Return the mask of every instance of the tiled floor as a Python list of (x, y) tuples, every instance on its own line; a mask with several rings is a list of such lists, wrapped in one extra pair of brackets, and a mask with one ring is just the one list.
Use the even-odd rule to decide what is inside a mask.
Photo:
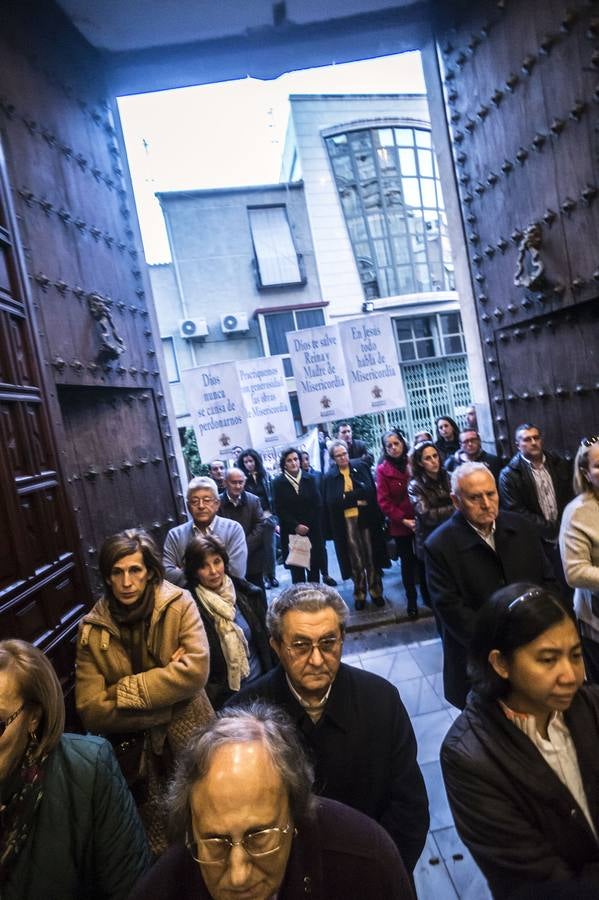
[[(418, 757), (426, 784), (429, 798), (431, 825), (426, 845), (415, 871), (418, 900), (491, 900), (484, 878), (458, 837), (448, 805), (439, 764), (440, 744), (458, 712), (444, 700), (442, 685), (442, 649), (434, 621), (430, 616), (413, 621), (405, 619), (405, 606), (399, 565), (395, 562), (392, 567), (384, 572), (384, 588), (388, 603), (382, 611), (368, 605), (364, 612), (352, 613), (344, 648), (344, 661), (380, 675), (396, 685), (412, 721), (418, 745)], [(341, 580), (332, 544), (328, 542), (329, 572), (339, 582), (338, 590), (352, 610), (352, 582)], [(279, 565), (276, 573), (281, 583), (279, 589), (267, 592), (271, 598), (290, 583), (289, 572)]]
[(442, 664), (442, 650), (433, 620), (423, 618), (418, 621), (349, 634), (345, 643), (344, 661), (381, 675), (396, 684), (412, 721), (418, 745), (418, 757), (426, 784), (429, 798), (431, 826), (426, 845), (415, 871), (418, 900), (453, 900), (458, 897), (467, 900), (491, 900), (485, 880), (457, 835), (447, 801), (439, 764), (440, 743), (458, 712), (443, 699), (441, 672)]

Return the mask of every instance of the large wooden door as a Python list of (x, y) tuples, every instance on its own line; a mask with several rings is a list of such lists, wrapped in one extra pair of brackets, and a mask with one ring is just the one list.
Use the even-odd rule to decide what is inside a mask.
[(57, 454), (48, 418), (45, 392), (39, 366), (37, 348), (30, 320), (24, 271), (8, 187), (5, 163), (0, 146), (0, 637), (15, 637), (40, 644), (54, 659), (66, 685), (72, 666), (69, 642), (85, 605), (82, 573), (76, 538), (66, 496), (58, 471)]
[(455, 170), (458, 183), (498, 449), (508, 456), (516, 424), (533, 420), (543, 428), (550, 446), (572, 455), (582, 434), (596, 431), (599, 423), (599, 332), (595, 307), (599, 290), (599, 4), (544, 0), (521, 2), (479, 0), (454, 4), (437, 4), (436, 35)]
[[(6, 153), (5, 195), (15, 212), (12, 231), (0, 214), (0, 389), (2, 393), (0, 448), (1, 506), (0, 636), (23, 636), (50, 651), (64, 680), (73, 680), (72, 640), (78, 616), (93, 602), (99, 585), (95, 563), (101, 541), (112, 532), (133, 526), (145, 526), (159, 539), (185, 515), (157, 356), (158, 337), (121, 139), (104, 78), (104, 63), (49, 0), (25, 0), (5, 5), (0, 36), (0, 141)], [(23, 252), (15, 263), (11, 254), (21, 243)], [(20, 259), (20, 283), (12, 278)]]

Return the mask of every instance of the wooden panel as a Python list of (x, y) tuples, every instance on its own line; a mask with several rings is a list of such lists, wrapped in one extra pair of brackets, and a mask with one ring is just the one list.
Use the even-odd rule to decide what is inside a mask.
[(4, 159), (0, 151), (0, 236), (8, 277), (3, 280), (0, 304), (0, 636), (17, 636), (48, 648), (60, 640), (84, 608), (82, 581), (75, 544), (73, 523), (59, 479), (55, 449), (47, 417), (45, 395), (36, 357), (36, 347), (29, 320), (24, 276), (8, 191)]
[[(498, 367), (502, 374), (503, 395), (497, 405), (505, 410), (506, 426), (512, 434), (517, 425), (525, 421), (545, 422), (546, 437), (551, 446), (567, 447), (572, 454), (581, 437), (590, 432), (596, 433), (599, 420), (599, 392), (594, 388), (599, 370), (599, 309), (595, 301), (530, 320), (527, 327), (513, 326), (499, 331), (497, 343)], [(589, 382), (591, 372), (595, 379)]]
[[(578, 316), (591, 327), (591, 317), (580, 306), (599, 294), (599, 187), (598, 174), (599, 26), (591, 4), (572, 7), (562, 0), (534, 0), (525, 4), (483, 1), (459, 3), (453, 11), (444, 3), (444, 19), (437, 22), (437, 38), (454, 156), (499, 450), (506, 456), (511, 452), (513, 426), (526, 419), (538, 419), (554, 448), (570, 454), (575, 450), (577, 436), (595, 416), (598, 390), (596, 359), (587, 346), (595, 339), (577, 329)], [(523, 234), (534, 224), (538, 229), (544, 277), (529, 288), (515, 283)], [(527, 271), (531, 270), (530, 250), (524, 255)]]
[(90, 569), (90, 580), (98, 592), (102, 587), (97, 571), (97, 552), (105, 537), (129, 527), (144, 527), (160, 542), (177, 521), (163, 501), (161, 490), (167, 465), (157, 406), (152, 392), (142, 389), (84, 388), (60, 387), (59, 394), (66, 434), (65, 446), (67, 481), (74, 487), (80, 533), (84, 536), (87, 562)]

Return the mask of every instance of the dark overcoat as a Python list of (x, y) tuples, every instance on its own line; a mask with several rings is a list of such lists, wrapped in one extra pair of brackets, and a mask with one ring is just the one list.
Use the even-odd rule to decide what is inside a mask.
[(533, 524), (542, 539), (552, 541), (557, 539), (562, 514), (565, 507), (574, 496), (572, 481), (572, 464), (547, 450), (545, 454), (545, 466), (551, 478), (555, 492), (558, 511), (558, 516), (555, 523), (548, 522), (543, 515), (538, 499), (533, 475), (529, 464), (518, 452), (501, 471), (499, 478), (499, 489), (501, 506), (505, 509), (522, 515)]
[[(472, 692), (464, 711), (453, 724), (444, 741), (441, 752), (441, 762), (448, 798), (458, 832), (486, 877), (496, 900), (502, 900), (529, 886), (526, 897), (548, 897), (539, 883), (590, 878), (599, 897), (599, 844), (578, 804), (526, 734), (509, 721), (496, 702), (484, 701)], [(575, 746), (583, 784), (595, 830), (599, 835), (599, 687), (582, 687), (564, 716)]]
[[(279, 900), (386, 900), (414, 900), (414, 895), (406, 872), (396, 848), (386, 832), (378, 824), (362, 814), (332, 800), (319, 799), (314, 818), (297, 822), (284, 880), (276, 895)], [(128, 900), (211, 900), (212, 895), (208, 890), (202, 877), (201, 868), (186, 848), (177, 843), (167, 851), (134, 890)]]
[(263, 568), (264, 552), (263, 532), (265, 519), (261, 502), (259, 497), (244, 490), (241, 495), (237, 507), (230, 501), (225, 490), (220, 496), (220, 503), (219, 516), (238, 522), (242, 526), (246, 539), (248, 554), (246, 573), (252, 574), (261, 573)]
[(344, 510), (356, 505), (358, 500), (366, 500), (368, 505), (359, 507), (359, 528), (369, 528), (375, 565), (379, 568), (387, 567), (389, 563), (383, 533), (384, 520), (377, 502), (376, 489), (370, 469), (364, 461), (350, 461), (350, 471), (353, 487), (349, 492), (344, 492), (344, 479), (336, 463), (331, 463), (324, 480), (324, 500), (342, 579), (351, 578), (351, 567), (347, 543)]
[(412, 725), (396, 687), (379, 676), (341, 663), (320, 721), (314, 723), (291, 692), (284, 671), (280, 665), (236, 695), (235, 704), (260, 699), (282, 707), (295, 723), (305, 747), (315, 766), (315, 792), (348, 804), (377, 820), (392, 836), (408, 869), (413, 869), (423, 849), (429, 824), (428, 803), (423, 777), (416, 759), (417, 747)]
[(284, 560), (288, 556), (289, 536), (294, 533), (297, 525), (302, 524), (310, 527), (308, 536), (312, 544), (312, 561), (317, 566), (320, 561), (314, 560), (314, 555), (322, 545), (321, 511), (322, 503), (321, 496), (314, 478), (309, 474), (302, 472), (298, 494), (283, 473), (276, 477), (272, 482), (273, 511), (279, 517), (281, 548)]
[(531, 582), (556, 592), (558, 590), (553, 571), (536, 533), (525, 519), (514, 513), (500, 511), (496, 523), (494, 551), (471, 526), (461, 512), (456, 511), (451, 518), (436, 529), (425, 542), (425, 559), (427, 583), (434, 608), (442, 624), (444, 658), (443, 671), (445, 698), (460, 709), (464, 707), (469, 687), (467, 676), (467, 652), (479, 609), (495, 590), (514, 582)]

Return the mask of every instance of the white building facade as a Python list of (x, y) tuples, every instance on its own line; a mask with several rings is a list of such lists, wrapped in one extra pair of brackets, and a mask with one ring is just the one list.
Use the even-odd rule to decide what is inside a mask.
[(381, 427), (397, 423), (409, 433), (432, 426), (437, 415), (449, 414), (460, 420), (472, 401), (466, 347), (453, 275), (453, 262), (437, 164), (432, 144), (427, 100), (424, 95), (291, 95), (291, 113), (281, 172), (282, 181), (302, 177), (323, 298), (328, 301), (328, 320), (333, 322), (370, 312), (388, 312), (394, 320), (408, 409), (384, 417)]
[[(173, 260), (172, 265), (151, 267), (151, 276), (179, 425), (189, 424), (184, 396), (176, 381), (182, 368), (256, 356), (283, 355), (298, 433), (302, 428), (290, 364), (286, 354), (286, 334), (293, 330), (341, 321), (370, 312), (388, 312), (393, 319), (408, 408), (380, 415), (378, 431), (397, 424), (410, 436), (417, 430), (432, 429), (435, 417), (446, 414), (461, 420), (472, 400), (465, 340), (455, 285), (447, 222), (431, 134), (427, 102), (425, 95), (364, 95), (292, 95), (279, 185), (160, 194)], [(229, 314), (242, 326), (229, 332), (222, 322)], [(199, 331), (185, 336), (186, 319)]]

